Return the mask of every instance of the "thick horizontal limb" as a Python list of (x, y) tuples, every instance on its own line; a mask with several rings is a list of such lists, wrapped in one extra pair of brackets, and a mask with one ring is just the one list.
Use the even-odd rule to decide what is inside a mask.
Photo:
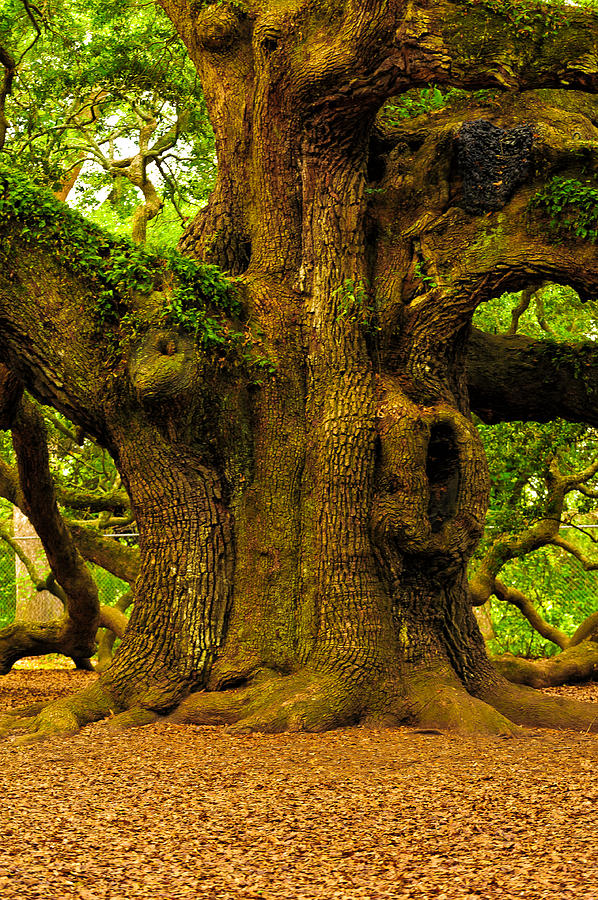
[(500, 421), (529, 420), (543, 422), (558, 418), (598, 426), (598, 348), (594, 342), (571, 344), (536, 340), (520, 335), (493, 335), (474, 329), (470, 339), (467, 360), (467, 376), (471, 407), (483, 421), (492, 424)]
[[(525, 88), (562, 85), (590, 90), (598, 88), (598, 18), (586, 10), (569, 10), (552, 21), (545, 5), (531, 5), (516, 20), (511, 4), (493, 6), (473, 0), (466, 2), (438, 2), (393, 0), (382, 6), (383, 12), (375, 5), (356, 16), (353, 5), (346, 6), (344, 15), (336, 13), (334, 37), (329, 30), (330, 7), (307, 4), (302, 0), (292, 0), (282, 8), (276, 3), (263, 3), (253, 26), (255, 46), (261, 34), (285, 49), (290, 82), (299, 96), (346, 105), (352, 95), (357, 107), (365, 108), (373, 99), (416, 85), (434, 83), (476, 88), (486, 87)], [(227, 53), (251, 36), (232, 3), (209, 5), (198, 11), (179, 0), (159, 0), (161, 5), (177, 27), (196, 65), (201, 65), (203, 55)], [(327, 39), (314, 42), (310, 54), (301, 53), (304, 35), (319, 31)], [(288, 28), (293, 19), (304, 27)], [(346, 81), (347, 86), (341, 93), (337, 90)]]
[(73, 524), (70, 529), (78, 549), (82, 556), (88, 561), (100, 566), (122, 580), (130, 584), (134, 583), (139, 571), (139, 548), (126, 546), (116, 539), (104, 536), (97, 529)]
[(506, 654), (493, 659), (493, 663), (505, 678), (514, 683), (523, 684), (536, 688), (541, 688), (585, 681), (598, 677), (598, 643), (590, 640), (568, 648), (556, 655), (547, 659), (529, 660)]
[(119, 512), (130, 509), (130, 501), (126, 492), (121, 489), (100, 494), (80, 488), (74, 489), (58, 488), (57, 493), (57, 498), (60, 504), (75, 510), (86, 510), (92, 512), (100, 512), (104, 511)]
[(31, 656), (39, 656), (51, 653), (59, 653), (68, 657), (87, 660), (96, 651), (93, 635), (90, 639), (88, 634), (78, 633), (70, 626), (68, 620), (63, 619), (42, 624), (26, 623), (14, 623), (0, 630), (0, 675), (7, 674), (17, 660)]

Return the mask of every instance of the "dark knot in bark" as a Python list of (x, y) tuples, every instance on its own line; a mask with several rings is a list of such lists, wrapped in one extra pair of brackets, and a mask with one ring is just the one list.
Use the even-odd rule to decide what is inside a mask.
[(506, 129), (498, 127), (486, 120), (481, 119), (463, 124), (457, 139), (457, 160), (458, 170), (463, 179), (463, 194), (459, 205), (472, 215), (502, 209), (519, 185), (525, 181), (529, 172), (529, 163), (533, 140), (533, 128), (529, 124)]

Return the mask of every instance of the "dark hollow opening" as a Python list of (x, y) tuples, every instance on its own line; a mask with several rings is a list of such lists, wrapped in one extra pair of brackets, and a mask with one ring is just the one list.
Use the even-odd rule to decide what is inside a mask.
[(428, 515), (432, 532), (439, 532), (444, 522), (452, 518), (456, 512), (460, 478), (458, 450), (453, 430), (448, 424), (440, 423), (432, 427), (427, 453), (426, 470), (430, 491), (430, 496), (428, 506)]

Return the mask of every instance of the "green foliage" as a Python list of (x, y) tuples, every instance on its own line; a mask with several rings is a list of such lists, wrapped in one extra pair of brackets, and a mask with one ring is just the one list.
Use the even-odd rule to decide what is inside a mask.
[[(197, 74), (169, 19), (156, 5), (139, 0), (58, 0), (26, 10), (21, 0), (6, 0), (0, 11), (0, 42), (19, 63), (6, 108), (9, 128), (3, 154), (53, 190), (60, 190), (71, 172), (79, 173), (70, 199), (90, 217), (119, 234), (130, 232), (133, 210), (143, 202), (139, 189), (127, 186), (111, 164), (114, 159), (131, 157), (131, 146), (140, 146), (140, 128), (153, 117), (156, 124), (149, 143), (158, 152), (146, 161), (148, 172), (164, 202), (160, 224), (179, 222), (172, 244), (176, 242), (186, 217), (206, 199), (216, 177), (213, 136)], [(175, 153), (169, 146), (172, 139), (176, 144)]]
[[(545, 515), (546, 484), (549, 462), (556, 456), (562, 473), (580, 471), (593, 461), (598, 447), (598, 436), (595, 430), (582, 425), (556, 420), (549, 423), (520, 422), (477, 425), (487, 453), (491, 479), (491, 497), (485, 534), (472, 565), (473, 571), (491, 542), (502, 535), (520, 532)], [(577, 560), (557, 548), (546, 547), (507, 563), (499, 577), (528, 596), (547, 622), (571, 634), (584, 618), (596, 609), (598, 573), (585, 572)], [(546, 283), (531, 296), (529, 306), (519, 317), (518, 333), (544, 341), (544, 351), (554, 364), (564, 366), (579, 374), (592, 357), (591, 349), (586, 356), (578, 344), (596, 335), (594, 301), (583, 302), (571, 287)], [(516, 608), (491, 598), (492, 618), (497, 639), (490, 644), (494, 652), (509, 652), (526, 656), (551, 655), (559, 648), (537, 634)], [(506, 293), (479, 307), (474, 318), (475, 325), (490, 333), (506, 333), (511, 325), (511, 312), (520, 306), (521, 294)], [(595, 522), (595, 499), (572, 491), (565, 499), (566, 514), (577, 522)], [(589, 538), (575, 530), (568, 530), (565, 537), (595, 559), (596, 553)]]
[(370, 296), (370, 292), (364, 282), (351, 279), (345, 279), (342, 286), (334, 290), (334, 295), (337, 299), (337, 308), (336, 321), (360, 325), (367, 331), (373, 331), (378, 329), (377, 312)]
[[(557, 454), (561, 471), (578, 471), (592, 461), (596, 453), (596, 432), (583, 426), (556, 420), (549, 423), (502, 423), (492, 426), (478, 426), (486, 451), (491, 475), (491, 496), (484, 537), (472, 564), (473, 571), (492, 542), (502, 535), (519, 532), (545, 516), (546, 482), (549, 461)], [(575, 558), (556, 548), (544, 547), (505, 564), (499, 576), (504, 582), (517, 588), (529, 597), (547, 622), (570, 634), (596, 607), (598, 573), (586, 573)], [(538, 634), (516, 608), (492, 597), (491, 608), (496, 640), (490, 643), (493, 652), (509, 652), (525, 656), (544, 656), (557, 652), (558, 648)], [(575, 514), (577, 521), (586, 521), (592, 517), (595, 501), (574, 491), (566, 496), (565, 505), (569, 515)], [(567, 539), (578, 545), (589, 544), (589, 539), (574, 531), (568, 531)]]
[(170, 251), (166, 257), (175, 285), (164, 308), (164, 321), (171, 326), (193, 333), (200, 343), (205, 347), (226, 343), (230, 333), (229, 329), (216, 318), (207, 312), (208, 306), (214, 306), (234, 316), (241, 312), (241, 306), (236, 295), (217, 267), (209, 265), (200, 265), (188, 258), (183, 257), (175, 251)]
[[(549, 283), (543, 286), (536, 291), (527, 309), (519, 317), (518, 332), (537, 339), (546, 339), (547, 334), (555, 341), (577, 342), (596, 337), (596, 321), (597, 313), (595, 300), (586, 300), (582, 301), (574, 289), (569, 286)], [(518, 306), (522, 294), (510, 292), (481, 305), (475, 312), (474, 325), (489, 333), (506, 333), (511, 325), (511, 312)]]
[(419, 279), (426, 290), (433, 289), (438, 286), (436, 281), (433, 276), (426, 275), (422, 260), (417, 260), (414, 270), (414, 273)]
[(433, 112), (445, 107), (449, 101), (451, 96), (464, 93), (458, 89), (451, 89), (443, 92), (436, 84), (427, 88), (408, 91), (397, 97), (385, 107), (386, 118), (399, 120), (406, 119)]
[(548, 217), (549, 230), (557, 236), (568, 233), (585, 240), (595, 242), (598, 237), (598, 188), (593, 180), (587, 180), (585, 183), (573, 178), (554, 177), (530, 199), (529, 210), (536, 209)]
[(454, 87), (442, 88), (434, 84), (424, 88), (412, 89), (400, 95), (394, 97), (384, 105), (382, 112), (382, 119), (388, 125), (423, 115), (430, 115), (440, 110), (450, 107), (460, 108), (473, 101), (477, 103), (493, 103), (501, 92), (493, 89), (481, 89), (473, 92)]
[(466, 5), (472, 8), (479, 7), (492, 13), (504, 19), (512, 26), (515, 33), (524, 36), (533, 36), (539, 31), (546, 33), (555, 31), (569, 24), (573, 4), (569, 3), (564, 0), (512, 0), (466, 0)]
[(6, 230), (6, 226), (15, 222), (19, 224), (19, 237), (27, 243), (35, 244), (52, 252), (75, 274), (87, 276), (91, 280), (100, 279), (113, 243), (101, 230), (87, 222), (78, 214), (58, 202), (50, 190), (34, 185), (27, 177), (0, 163), (0, 227)]
[(145, 251), (126, 239), (116, 240), (56, 200), (49, 190), (35, 186), (23, 176), (0, 165), (0, 229), (12, 222), (18, 222), (20, 237), (27, 243), (34, 243), (53, 255), (76, 275), (85, 279), (96, 291), (96, 313), (101, 324), (116, 324), (127, 314), (129, 300), (135, 293), (150, 294), (154, 289), (168, 287), (162, 319), (171, 325), (193, 333), (205, 348), (226, 341), (226, 331), (213, 316), (206, 314), (209, 307), (233, 315), (240, 313), (240, 304), (229, 283), (216, 267), (201, 265), (171, 250), (165, 254)]
[(0, 628), (4, 627), (12, 623), (14, 619), (16, 603), (16, 590), (15, 575), (14, 552), (4, 541), (0, 540)]
[[(578, 424), (556, 420), (549, 423), (520, 422), (516, 423), (500, 423), (490, 426), (479, 424), (478, 428), (486, 450), (490, 470), (491, 486), (490, 507), (487, 518), (487, 531), (478, 552), (482, 554), (490, 541), (502, 533), (519, 531), (527, 527), (543, 515), (547, 489), (544, 481), (550, 462), (556, 454), (567, 472), (581, 469), (590, 463), (596, 452), (596, 436), (594, 430)], [(570, 494), (566, 501), (571, 511), (584, 512), (589, 511), (588, 499), (576, 494)]]

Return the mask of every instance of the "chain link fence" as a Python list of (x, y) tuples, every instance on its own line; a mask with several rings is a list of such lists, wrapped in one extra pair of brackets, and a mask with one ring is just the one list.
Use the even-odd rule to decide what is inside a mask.
[[(0, 539), (0, 628), (17, 621), (45, 622), (62, 614), (62, 603), (50, 592), (37, 590), (23, 563), (19, 560), (13, 548)], [(98, 587), (100, 603), (111, 606), (115, 604), (121, 595), (129, 589), (129, 585), (100, 567), (89, 564)], [(36, 553), (34, 563), (38, 573), (43, 579), (50, 571), (44, 557)], [(19, 540), (23, 549), (27, 554), (27, 545), (37, 540), (22, 536)], [(135, 534), (117, 537), (135, 538)]]
[[(588, 571), (570, 554), (556, 547), (543, 547), (534, 552), (506, 564), (501, 571), (500, 578), (507, 585), (518, 589), (526, 595), (546, 622), (571, 636), (582, 622), (598, 609), (598, 571)], [(518, 609), (493, 597), (490, 602), (491, 621), (495, 637), (490, 642), (491, 651), (498, 653), (508, 652), (527, 657), (536, 657), (550, 655), (559, 652), (559, 648), (536, 632)], [(588, 539), (581, 536), (572, 540), (572, 534), (567, 530), (567, 538), (593, 559), (598, 555)]]
[(14, 621), (16, 608), (16, 586), (15, 553), (4, 541), (0, 541), (0, 627), (4, 627)]

